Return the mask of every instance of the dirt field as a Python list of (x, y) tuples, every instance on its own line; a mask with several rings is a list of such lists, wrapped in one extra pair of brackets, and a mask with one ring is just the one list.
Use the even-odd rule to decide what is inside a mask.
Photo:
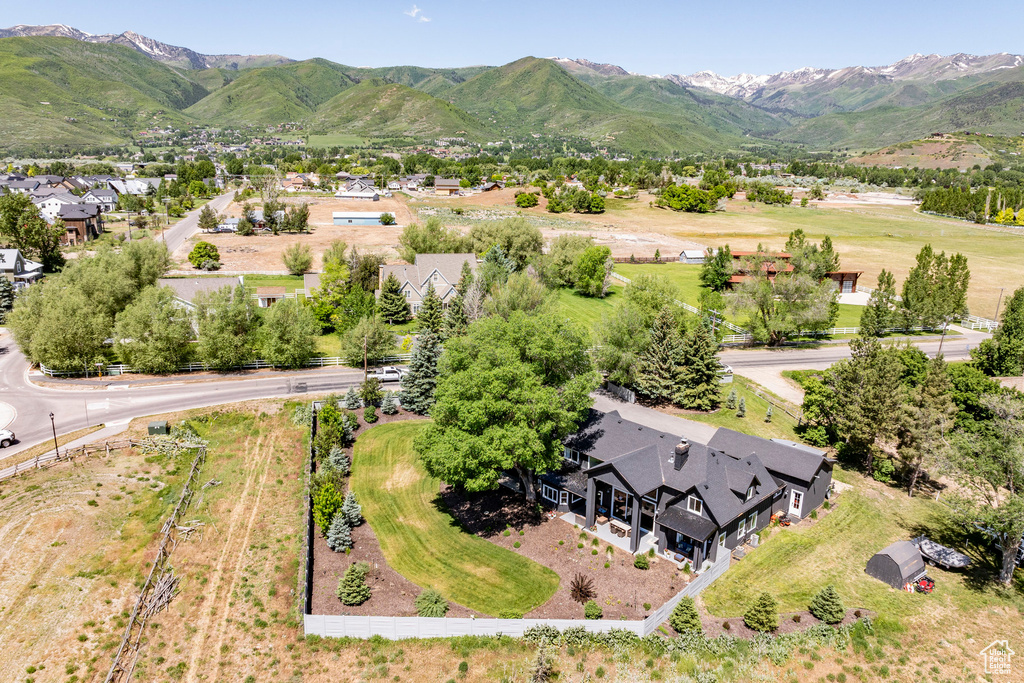
[(894, 145), (850, 160), (850, 163), (871, 166), (910, 167), (945, 169), (951, 168), (962, 169), (971, 169), (976, 163), (984, 168), (993, 161), (985, 148), (973, 141), (946, 136), (942, 139), (931, 139)]

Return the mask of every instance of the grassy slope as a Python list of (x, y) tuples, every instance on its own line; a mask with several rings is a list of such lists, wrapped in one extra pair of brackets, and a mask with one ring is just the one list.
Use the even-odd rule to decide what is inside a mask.
[(460, 530), (452, 518), (437, 505), (439, 481), (426, 475), (412, 448), (412, 439), (427, 423), (418, 421), (382, 425), (360, 435), (354, 450), (351, 486), (358, 496), (366, 519), (376, 534), (390, 566), (419, 586), (436, 588), (447, 598), (475, 610), (494, 615), (505, 609), (514, 609), (524, 613), (548, 600), (558, 588), (559, 578), (554, 572), (534, 562)]
[(200, 119), (216, 123), (272, 124), (305, 119), (318, 107), (342, 91), (356, 84), (348, 74), (346, 67), (321, 59), (311, 60), (246, 71), (231, 83), (217, 90), (197, 104), (188, 109), (188, 113)]
[(601, 321), (603, 316), (611, 312), (621, 298), (623, 289), (621, 285), (613, 284), (606, 297), (602, 299), (582, 296), (570, 289), (559, 289), (554, 292), (556, 309), (560, 313), (582, 325), (592, 332)]
[(311, 127), (314, 131), (351, 133), (366, 135), (398, 135), (414, 137), (456, 135), (477, 139), (487, 137), (490, 131), (471, 116), (447, 102), (404, 85), (387, 83), (380, 79), (370, 79), (340, 93), (318, 109), (312, 118)]
[(904, 618), (924, 623), (932, 621), (930, 615), (940, 613), (960, 614), (987, 604), (991, 607), (999, 604), (1021, 608), (1020, 592), (1002, 592), (979, 579), (994, 569), (988, 552), (969, 551), (975, 562), (974, 570), (966, 572), (949, 572), (929, 567), (929, 575), (937, 581), (935, 593), (925, 597), (896, 590), (866, 574), (864, 569), (871, 556), (893, 541), (925, 533), (938, 541), (962, 547), (962, 532), (953, 527), (945, 507), (927, 498), (908, 498), (905, 493), (862, 478), (859, 474), (839, 472), (839, 478), (852, 481), (857, 488), (839, 498), (839, 507), (812, 526), (778, 530), (758, 549), (732, 568), (701, 595), (711, 614), (723, 617), (741, 616), (755, 596), (750, 586), (770, 592), (779, 602), (781, 611), (804, 610), (814, 593), (827, 584), (834, 584), (847, 606), (871, 609), (891, 618)]
[(65, 38), (10, 38), (0, 40), (0, 101), (0, 146), (65, 143), (70, 144), (108, 143), (126, 139), (132, 130), (167, 123), (182, 123), (187, 119), (176, 111), (197, 102), (208, 93), (203, 86), (187, 79), (168, 67), (123, 46), (85, 43)]
[[(801, 442), (802, 440), (795, 432), (797, 421), (778, 407), (774, 408), (771, 423), (765, 421), (769, 401), (768, 396), (776, 407), (784, 402), (744, 377), (734, 376), (734, 381), (730, 384), (723, 384), (721, 393), (723, 402), (722, 407), (714, 413), (701, 413), (671, 409), (667, 411), (683, 418), (768, 439), (779, 438)], [(725, 402), (730, 392), (735, 389), (737, 393), (737, 400), (744, 398), (747, 412), (744, 418), (736, 417), (736, 410), (725, 408)], [(795, 412), (791, 406), (790, 411)]]

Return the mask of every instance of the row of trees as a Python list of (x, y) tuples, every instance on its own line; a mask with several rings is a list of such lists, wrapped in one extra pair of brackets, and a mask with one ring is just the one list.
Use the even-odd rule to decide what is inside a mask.
[[(1002, 223), (1015, 224), (1014, 213), (1019, 212), (1024, 205), (1024, 187), (983, 187), (976, 189), (957, 187), (931, 189), (921, 195), (921, 210), (957, 217), (981, 223), (989, 219)], [(1024, 224), (1024, 219), (1017, 219), (1016, 224)]]
[(1011, 581), (1015, 556), (1024, 534), (1024, 496), (1017, 485), (1024, 470), (1024, 400), (1017, 391), (1004, 389), (973, 364), (946, 364), (941, 355), (931, 360), (915, 347), (888, 345), (868, 336), (851, 341), (852, 358), (838, 362), (822, 374), (804, 380), (804, 437), (817, 445), (837, 445), (840, 458), (882, 481), (902, 482), (911, 496), (919, 488), (926, 472), (933, 479), (943, 474), (958, 484), (943, 497), (961, 522), (970, 526), (979, 525), (993, 535), (1004, 555), (999, 577), (1005, 584)]

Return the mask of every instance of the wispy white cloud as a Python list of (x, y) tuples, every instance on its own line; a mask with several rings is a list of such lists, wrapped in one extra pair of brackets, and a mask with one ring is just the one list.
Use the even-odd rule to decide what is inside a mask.
[(419, 22), (430, 22), (431, 19), (422, 14), (423, 10), (414, 4), (411, 9), (405, 11), (404, 14), (410, 17)]

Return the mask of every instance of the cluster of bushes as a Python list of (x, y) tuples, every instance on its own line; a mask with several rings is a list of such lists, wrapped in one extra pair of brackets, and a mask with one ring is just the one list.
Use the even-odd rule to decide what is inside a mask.
[(793, 194), (786, 192), (780, 188), (768, 183), (757, 181), (749, 181), (745, 187), (746, 197), (748, 201), (755, 202), (759, 202), (770, 205), (774, 204), (785, 205), (791, 204), (793, 199)]
[(733, 196), (735, 189), (733, 185), (717, 185), (707, 190), (684, 184), (682, 185), (669, 185), (661, 190), (655, 202), (656, 206), (665, 207), (677, 211), (708, 213), (715, 211), (720, 199)]
[(568, 234), (556, 237), (552, 242), (547, 254), (536, 257), (534, 263), (542, 281), (549, 286), (555, 288), (561, 287), (572, 288), (584, 296), (604, 297), (609, 289), (613, 262), (609, 247), (595, 245), (592, 238), (580, 235)]
[(548, 200), (547, 211), (553, 213), (573, 212), (578, 213), (603, 213), (605, 209), (605, 202), (603, 197), (597, 193), (593, 193), (581, 188), (563, 187), (556, 192), (553, 187), (547, 187), (543, 191)]

